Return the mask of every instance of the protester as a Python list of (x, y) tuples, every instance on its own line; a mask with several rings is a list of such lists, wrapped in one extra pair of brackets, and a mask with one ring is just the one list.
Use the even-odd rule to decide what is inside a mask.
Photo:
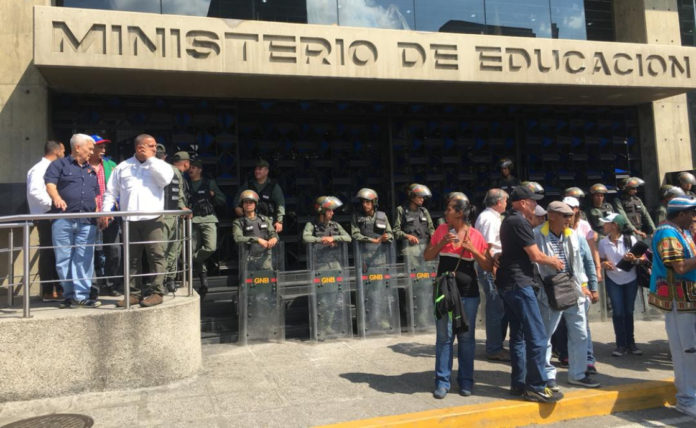
[[(482, 235), (469, 224), (472, 207), (468, 199), (452, 198), (445, 211), (446, 224), (439, 225), (434, 233), (424, 254), (425, 260), (432, 260), (439, 256), (437, 272), (438, 276), (448, 272), (454, 272), (458, 290), (467, 320), (468, 330), (457, 334), (458, 348), (458, 383), (460, 396), (471, 396), (474, 383), (473, 375), (474, 367), (476, 317), (480, 298), (474, 265), (474, 261), (485, 271), (492, 271), (493, 260), (488, 250), (488, 245)], [(450, 388), (450, 378), (453, 361), (453, 345), (455, 336), (453, 330), (452, 322), (448, 316), (443, 316), (436, 321), (435, 389), (432, 395), (438, 399), (444, 398)]]
[[(568, 345), (569, 357), (568, 384), (590, 388), (599, 388), (600, 384), (586, 375), (587, 347), (587, 336), (585, 304), (586, 296), (583, 290), (586, 286), (587, 278), (581, 254), (581, 237), (570, 227), (570, 223), (575, 214), (570, 206), (560, 201), (553, 201), (547, 207), (548, 221), (534, 229), (536, 243), (540, 250), (548, 256), (554, 256), (563, 261), (564, 267), (561, 271), (570, 274), (577, 293), (576, 303), (565, 309), (555, 309), (544, 287), (538, 293), (539, 307), (548, 338), (545, 369), (548, 380), (546, 385), (552, 390), (557, 390), (556, 369), (551, 364), (551, 338), (562, 317), (565, 319), (568, 332)], [(538, 264), (540, 274), (543, 281), (559, 272), (553, 266)]]
[(564, 268), (563, 262), (555, 256), (548, 256), (541, 252), (536, 243), (533, 231), (527, 217), (533, 217), (537, 202), (544, 197), (523, 186), (516, 186), (510, 196), (512, 206), (502, 223), (500, 233), (502, 251), (497, 272), (496, 283), (503, 298), (510, 327), (511, 379), (511, 394), (521, 396), (530, 401), (545, 402), (554, 402), (562, 399), (562, 394), (548, 388), (545, 369), (546, 351), (548, 338), (541, 316), (534, 289), (541, 285), (536, 282), (533, 263), (548, 265), (559, 271)]
[[(108, 182), (102, 211), (110, 212), (118, 200), (120, 211), (160, 211), (164, 209), (165, 188), (172, 180), (174, 173), (171, 166), (156, 156), (156, 140), (148, 134), (140, 134), (134, 140), (135, 152), (134, 156), (118, 164)], [(164, 291), (163, 283), (166, 266), (164, 254), (162, 216), (151, 215), (129, 217), (129, 246), (130, 285), (131, 291), (129, 305), (139, 304), (144, 307), (162, 304)], [(141, 281), (140, 289), (136, 288), (136, 276), (142, 272), (142, 255), (145, 251), (151, 275), (151, 281)], [(104, 217), (102, 221), (104, 227), (112, 219)], [(120, 307), (126, 306), (125, 298), (116, 304)]]
[[(94, 269), (94, 247), (96, 239), (96, 227), (94, 218), (58, 218), (52, 223), (52, 239), (55, 252), (56, 268), (63, 290), (64, 300), (60, 308), (83, 307), (97, 307), (102, 304), (97, 300), (90, 299), (90, 291)], [(97, 199), (99, 195), (99, 186), (96, 173), (88, 161), (94, 149), (94, 141), (90, 136), (83, 134), (74, 134), (70, 140), (71, 154), (51, 163), (44, 176), (47, 191), (52, 200), (51, 213), (68, 213), (95, 212), (97, 207)]]
[(696, 198), (677, 197), (670, 201), (667, 208), (667, 221), (659, 225), (652, 241), (653, 261), (650, 288), (649, 302), (665, 312), (665, 323), (674, 371), (674, 382), (677, 390), (676, 397), (676, 409), (696, 419), (696, 302), (693, 298), (696, 287), (696, 247), (689, 229), (693, 225), (696, 214)]
[[(51, 140), (44, 144), (44, 155), (40, 161), (33, 166), (27, 173), (27, 185), (26, 196), (30, 214), (44, 214), (51, 211), (52, 201), (46, 190), (46, 184), (44, 178), (46, 171), (51, 163), (57, 159), (63, 158), (65, 150), (63, 143)], [(56, 300), (62, 297), (62, 288), (54, 281), (58, 279), (55, 261), (55, 253), (52, 247), (51, 220), (39, 220), (34, 222), (37, 228), (39, 237), (39, 244), (42, 248), (39, 252), (39, 275), (41, 282), (41, 295), (44, 300)]]
[(599, 243), (599, 252), (603, 267), (606, 273), (605, 278), (605, 284), (607, 293), (611, 302), (613, 323), (616, 340), (616, 349), (612, 352), (613, 356), (620, 357), (627, 354), (642, 355), (642, 351), (636, 346), (634, 335), (634, 323), (633, 316), (635, 301), (638, 289), (636, 271), (635, 266), (625, 271), (617, 266), (620, 261), (625, 260), (633, 265), (639, 260), (629, 251), (637, 240), (629, 228), (627, 220), (621, 214), (613, 213), (603, 219), (605, 236)]
[[(486, 358), (490, 360), (510, 361), (509, 351), (503, 347), (508, 325), (503, 302), (494, 283), (495, 268), (491, 272), (484, 270), (478, 263), (476, 267), (479, 284), (485, 295)], [(489, 246), (491, 257), (495, 256), (501, 252), (500, 235), (500, 226), (502, 222), (502, 214), (505, 210), (508, 202), (509, 195), (501, 189), (495, 188), (488, 191), (484, 199), (485, 208), (478, 217), (475, 223), (475, 229), (480, 232)]]

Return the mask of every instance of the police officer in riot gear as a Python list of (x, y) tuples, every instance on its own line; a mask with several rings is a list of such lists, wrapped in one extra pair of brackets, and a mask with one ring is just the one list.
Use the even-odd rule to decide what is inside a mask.
[(248, 189), (240, 192), (240, 203), (244, 216), (234, 220), (233, 225), (233, 235), (234, 241), (238, 244), (247, 244), (249, 256), (245, 262), (247, 263), (247, 271), (260, 270), (272, 270), (272, 260), (270, 250), (278, 243), (278, 235), (273, 225), (271, 218), (257, 213), (256, 208), (259, 201), (259, 195), (253, 190)]
[(679, 174), (678, 177), (679, 186), (683, 191), (686, 196), (696, 197), (696, 193), (693, 192), (693, 186), (696, 185), (696, 178), (692, 173), (684, 171)]
[(367, 188), (361, 188), (356, 195), (356, 199), (360, 201), (361, 205), (358, 213), (354, 213), (351, 222), (351, 234), (353, 239), (357, 241), (374, 243), (377, 244), (387, 242), (391, 242), (393, 238), (392, 230), (386, 214), (382, 211), (377, 211), (378, 203), (378, 196), (375, 190)]
[(649, 235), (653, 234), (655, 230), (654, 224), (643, 202), (637, 195), (638, 187), (644, 184), (643, 180), (637, 177), (631, 177), (626, 180), (621, 196), (614, 200), (614, 207), (617, 212), (629, 220), (627, 227), (630, 231), (634, 231), (640, 237), (644, 239)]
[[(188, 195), (188, 181), (184, 179), (183, 174), (187, 172), (190, 166), (190, 157), (188, 152), (182, 151), (176, 153), (172, 159), (173, 163), (174, 177), (171, 182), (165, 189), (165, 210), (180, 210), (187, 209), (188, 205), (187, 199)], [(180, 255), (182, 244), (180, 240), (182, 234), (177, 233), (177, 218), (172, 216), (168, 216), (163, 219), (164, 237), (168, 241), (165, 245), (165, 253), (166, 269), (164, 285), (168, 291), (173, 292), (176, 290), (175, 280), (178, 260)]]
[[(315, 243), (330, 247), (335, 247), (337, 242), (351, 242), (351, 237), (339, 223), (332, 220), (335, 211), (343, 205), (339, 199), (333, 196), (320, 196), (315, 203), (315, 212), (318, 214), (316, 222), (307, 222), (303, 232), (303, 243)], [(339, 266), (331, 268), (341, 268)]]
[(199, 293), (203, 299), (208, 290), (207, 269), (205, 262), (217, 249), (217, 217), (215, 213), (215, 206), (224, 206), (226, 199), (224, 194), (218, 187), (215, 180), (203, 176), (203, 166), (200, 160), (195, 160), (189, 163), (188, 180), (189, 191), (188, 200), (193, 214), (192, 227), (193, 269), (199, 275), (200, 283)]
[[(282, 190), (276, 181), (269, 178), (269, 163), (265, 160), (259, 159), (256, 164), (254, 171), (254, 178), (244, 183), (240, 189), (247, 189), (255, 191), (259, 197), (257, 209), (257, 213), (264, 216), (272, 219), (275, 231), (278, 233), (282, 232), (285, 213), (285, 202), (284, 195)], [(238, 193), (233, 201), (235, 206), (235, 213), (240, 217), (245, 215), (242, 207), (240, 203), (240, 194)]]
[(655, 224), (659, 225), (661, 223), (667, 219), (667, 205), (671, 199), (675, 198), (673, 197), (686, 196), (682, 187), (680, 187), (667, 184), (660, 187), (660, 193), (661, 199), (660, 204), (655, 211)]
[(514, 167), (513, 161), (509, 158), (502, 158), (499, 162), (499, 166), (501, 177), (498, 181), (494, 187), (500, 188), (510, 194), (515, 186), (519, 185), (520, 183), (519, 179), (512, 175), (513, 165)]
[(428, 211), (423, 205), (425, 198), (430, 198), (432, 194), (429, 188), (425, 185), (414, 183), (409, 186), (408, 191), (408, 200), (407, 204), (397, 207), (393, 230), (394, 237), (402, 242), (402, 253), (405, 258), (409, 258), (410, 266), (414, 266), (422, 264), (422, 258), (423, 252), (428, 243), (435, 229), (430, 215)]
[(596, 183), (590, 187), (589, 192), (591, 196), (591, 205), (585, 212), (587, 220), (595, 232), (603, 236), (603, 223), (600, 219), (605, 218), (615, 210), (610, 203), (606, 201), (606, 197), (608, 190), (604, 184), (600, 183)]

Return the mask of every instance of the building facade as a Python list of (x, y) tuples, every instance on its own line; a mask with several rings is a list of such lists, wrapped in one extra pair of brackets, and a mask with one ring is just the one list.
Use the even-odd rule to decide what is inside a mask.
[[(413, 181), (427, 184), (434, 192), (431, 211), (441, 211), (441, 196), (452, 190), (464, 190), (476, 202), (499, 177), (497, 165), (502, 157), (514, 159), (516, 176), (541, 182), (551, 197), (571, 186), (585, 187), (600, 181), (614, 188), (622, 175), (641, 175), (645, 180), (648, 205), (657, 203), (656, 190), (675, 171), (694, 169), (687, 93), (696, 88), (696, 51), (693, 46), (693, 5), (691, 0), (326, 0), (142, 0), (36, 0), (0, 3), (3, 60), (0, 64), (0, 144), (5, 160), (0, 176), (3, 214), (23, 212), (25, 171), (40, 158), (42, 145), (48, 137), (67, 141), (73, 132), (97, 132), (115, 141), (109, 149), (116, 161), (131, 155), (133, 136), (147, 131), (167, 146), (169, 154), (186, 149), (199, 158), (231, 197), (250, 173), (258, 156), (268, 159), (287, 196), (286, 242), (295, 242), (318, 194), (336, 194), (347, 203), (360, 187), (373, 187), (380, 193), (380, 203), (388, 212), (404, 200), (404, 188)], [(300, 265), (302, 249), (287, 247)], [(222, 217), (231, 220), (231, 205)]]

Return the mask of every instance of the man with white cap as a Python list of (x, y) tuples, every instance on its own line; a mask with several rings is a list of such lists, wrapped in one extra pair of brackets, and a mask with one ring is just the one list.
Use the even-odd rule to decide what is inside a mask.
[(534, 214), (530, 220), (532, 227), (536, 227), (542, 224), (546, 221), (547, 212), (542, 206), (538, 205), (537, 205), (535, 209)]
[(665, 311), (665, 324), (674, 368), (676, 392), (676, 409), (696, 419), (696, 246), (689, 231), (696, 215), (696, 198), (678, 197), (669, 201), (667, 209), (667, 220), (658, 227), (652, 241), (653, 261), (649, 299), (649, 303)]
[[(578, 234), (581, 255), (583, 263), (588, 280), (583, 286), (582, 291), (586, 298), (585, 303), (585, 308), (586, 318), (589, 311), (590, 304), (599, 302), (598, 283), (601, 278), (601, 271), (599, 254), (596, 243), (597, 235), (587, 221), (581, 218), (580, 204), (577, 198), (571, 196), (567, 196), (562, 200), (574, 211), (574, 216), (571, 222), (570, 227), (575, 230)], [(552, 341), (555, 347), (559, 352), (559, 359), (562, 365), (567, 364), (568, 353), (567, 350), (567, 329), (564, 321), (562, 321), (554, 334)], [(588, 318), (586, 326), (588, 335), (587, 366), (587, 371), (591, 374), (596, 373), (595, 360)]]
[[(573, 210), (566, 203), (559, 201), (553, 201), (547, 206), (548, 216), (548, 221), (534, 229), (535, 240), (538, 247), (545, 255), (559, 258), (565, 263), (561, 272), (567, 272), (571, 275), (578, 297), (575, 304), (563, 310), (553, 308), (544, 289), (540, 290), (537, 296), (542, 319), (549, 339), (547, 344), (545, 369), (548, 380), (547, 386), (553, 390), (559, 388), (555, 382), (556, 376), (556, 368), (550, 363), (551, 353), (551, 337), (560, 322), (561, 316), (565, 318), (568, 332), (569, 367), (568, 374), (568, 383), (579, 386), (590, 388), (595, 388), (601, 386), (586, 374), (587, 346), (586, 316), (584, 306), (586, 298), (582, 290), (582, 285), (588, 281), (581, 255), (580, 240), (577, 233), (570, 227), (570, 223), (575, 214)], [(558, 271), (546, 265), (539, 264), (538, 268), (542, 279), (554, 276)]]

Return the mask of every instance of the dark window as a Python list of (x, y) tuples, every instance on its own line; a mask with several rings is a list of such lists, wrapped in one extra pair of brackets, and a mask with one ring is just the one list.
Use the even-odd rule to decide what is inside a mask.
[(415, 28), (422, 31), (465, 33), (483, 34), (485, 31), (484, 27), (485, 21), (483, 0), (415, 0)]

